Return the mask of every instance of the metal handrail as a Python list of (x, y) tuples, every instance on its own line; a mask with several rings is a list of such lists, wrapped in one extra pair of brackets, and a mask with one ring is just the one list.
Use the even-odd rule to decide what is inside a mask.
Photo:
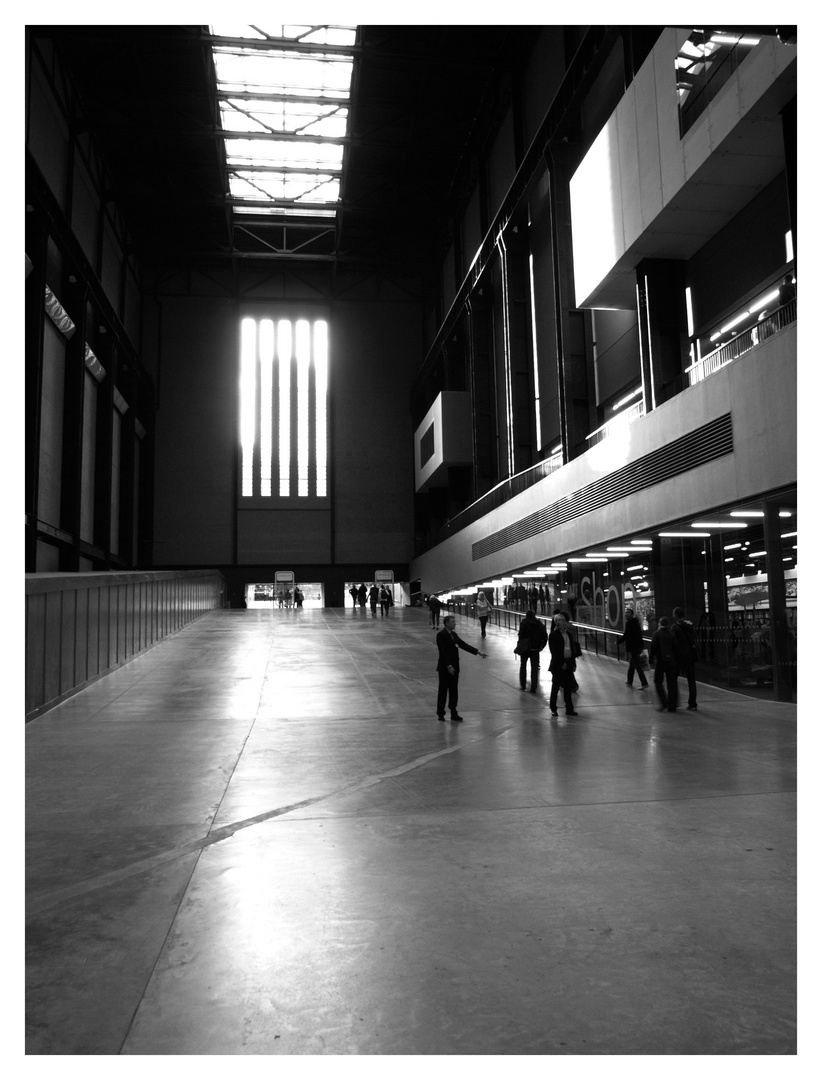
[(762, 320), (742, 331), (729, 342), (703, 357), (685, 369), (691, 387), (695, 385), (772, 336), (796, 321), (796, 300), (793, 299)]
[(593, 446), (607, 438), (620, 428), (630, 424), (644, 416), (646, 411), (644, 401), (639, 401), (624, 410), (590, 434), (586, 437), (589, 444)]

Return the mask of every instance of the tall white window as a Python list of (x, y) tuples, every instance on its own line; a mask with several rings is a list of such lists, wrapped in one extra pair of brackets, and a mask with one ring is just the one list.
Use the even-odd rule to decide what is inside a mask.
[(244, 318), (241, 325), (240, 344), (240, 419), (241, 493), (243, 497), (305, 499), (326, 498), (328, 494), (327, 437), (328, 411), (328, 330), (326, 321), (256, 319)]
[(292, 353), (292, 330), (290, 321), (281, 320), (278, 325), (278, 349), (279, 389), (279, 493), (282, 498), (290, 495), (291, 462), (291, 379)]

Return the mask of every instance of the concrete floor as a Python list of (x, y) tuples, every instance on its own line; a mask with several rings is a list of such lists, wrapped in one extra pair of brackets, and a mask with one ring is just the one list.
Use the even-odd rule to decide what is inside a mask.
[[(387, 619), (351, 611), (218, 611), (207, 616), (27, 725), (27, 1054), (39, 1055), (788, 1055), (796, 1053), (796, 708), (700, 685), (698, 712), (659, 713), (649, 693), (625, 686), (625, 665), (588, 655), (580, 661), (578, 717), (551, 721), (546, 696), (520, 693), (511, 634), (489, 629), (486, 660), (463, 656), (459, 725), (436, 721), (436, 651), (425, 611), (394, 608)], [(458, 633), (479, 645), (477, 624), (458, 618)]]

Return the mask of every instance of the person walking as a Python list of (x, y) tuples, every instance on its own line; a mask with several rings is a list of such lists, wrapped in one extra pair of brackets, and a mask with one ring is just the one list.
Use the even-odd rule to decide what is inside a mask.
[(548, 635), (544, 625), (533, 610), (529, 609), (520, 624), (517, 646), (515, 652), (520, 656), (520, 670), (519, 674), (521, 690), (526, 690), (527, 666), (530, 659), (531, 668), (531, 693), (536, 693), (539, 679), (540, 659), (540, 653), (548, 642)]
[(353, 586), (349, 589), (349, 593), (352, 598), (352, 605), (354, 610), (356, 610), (358, 602), (358, 591), (356, 585), (351, 585)]
[(576, 662), (574, 645), (575, 639), (564, 613), (558, 612), (553, 616), (552, 629), (548, 637), (548, 646), (551, 657), (549, 668), (552, 676), (552, 683), (550, 697), (550, 708), (552, 717), (558, 715), (557, 707), (559, 690), (562, 689), (566, 716), (579, 715), (574, 711), (572, 696), (576, 683), (574, 673), (576, 669)]
[(480, 623), (481, 633), (482, 638), (486, 638), (486, 626), (490, 611), (491, 606), (486, 597), (484, 591), (479, 591), (477, 596), (476, 607), (476, 613)]
[(462, 722), (463, 718), (458, 713), (458, 688), (460, 667), (459, 662), (459, 649), (486, 659), (487, 654), (463, 641), (455, 632), (455, 616), (448, 614), (443, 619), (443, 627), (437, 634), (436, 641), (439, 653), (437, 671), (439, 676), (437, 706), (437, 720), (445, 722), (446, 699), (451, 716), (451, 722)]
[(388, 616), (391, 599), (390, 594), (385, 585), (382, 585), (379, 592), (379, 597), (381, 616), (383, 617)]
[(357, 597), (360, 608), (364, 610), (366, 602), (367, 597), (367, 593), (366, 586), (362, 582), (357, 591)]
[(670, 628), (668, 616), (662, 616), (659, 620), (658, 628), (653, 635), (650, 648), (649, 659), (654, 668), (654, 683), (659, 702), (659, 710), (676, 711), (678, 698), (677, 683), (678, 665), (676, 655), (676, 646), (674, 636)]
[(430, 625), (434, 628), (439, 628), (440, 622), (440, 614), (443, 604), (435, 594), (430, 594), (428, 600), (428, 604), (431, 615), (431, 621)]
[(632, 688), (634, 672), (638, 675), (642, 689), (648, 689), (648, 681), (645, 675), (641, 657), (644, 647), (642, 631), (639, 621), (631, 608), (626, 609), (625, 628), (621, 640), (625, 645), (629, 660), (626, 685)]
[(688, 710), (693, 711), (697, 709), (696, 693), (695, 664), (697, 656), (697, 648), (695, 642), (695, 632), (693, 623), (685, 618), (684, 610), (680, 607), (674, 607), (673, 612), (674, 621), (671, 628), (675, 642), (675, 652), (678, 665), (678, 673), (686, 677), (688, 688)]

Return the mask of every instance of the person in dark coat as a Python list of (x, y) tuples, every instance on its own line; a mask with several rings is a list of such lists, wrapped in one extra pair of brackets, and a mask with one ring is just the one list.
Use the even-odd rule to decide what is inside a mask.
[(431, 594), (428, 599), (428, 604), (431, 614), (431, 627), (438, 628), (440, 624), (440, 614), (443, 604), (436, 595)]
[(625, 627), (624, 632), (620, 640), (625, 644), (629, 659), (629, 663), (626, 682), (627, 686), (632, 687), (634, 672), (638, 674), (642, 689), (648, 689), (648, 681), (645, 675), (641, 660), (641, 656), (644, 646), (642, 631), (639, 620), (634, 614), (633, 610), (629, 608), (626, 612)]
[(373, 618), (376, 614), (379, 601), (379, 591), (375, 584), (372, 584), (369, 591), (369, 603)]
[(530, 659), (531, 668), (531, 693), (536, 693), (539, 678), (540, 660), (540, 653), (545, 647), (548, 637), (546, 629), (533, 610), (529, 609), (520, 624), (517, 649), (520, 660), (520, 686), (523, 692), (526, 688), (527, 668)]
[(463, 718), (457, 713), (459, 673), (459, 649), (484, 658), (487, 654), (466, 643), (455, 632), (455, 617), (447, 614), (443, 619), (443, 627), (437, 635), (436, 641), (439, 652), (437, 670), (439, 677), (437, 705), (437, 719), (445, 722), (445, 709), (447, 700), (452, 722), (462, 722)]
[(362, 609), (366, 608), (365, 607), (367, 596), (367, 591), (363, 582), (359, 587), (357, 594), (359, 604)]
[(676, 712), (678, 696), (677, 687), (678, 663), (676, 655), (676, 644), (667, 616), (662, 616), (659, 620), (658, 628), (653, 635), (648, 658), (654, 667), (654, 683), (659, 701), (659, 709)]
[(382, 617), (388, 616), (391, 602), (391, 596), (386, 586), (382, 585), (379, 591), (379, 599), (381, 615)]
[(572, 695), (576, 684), (575, 676), (576, 662), (574, 655), (574, 636), (566, 617), (561, 611), (553, 615), (553, 627), (548, 637), (548, 646), (551, 657), (549, 669), (552, 675), (552, 682), (550, 698), (550, 708), (552, 716), (557, 716), (558, 693), (561, 687), (563, 692), (566, 716), (573, 716), (577, 715), (573, 707)]
[(697, 653), (695, 642), (695, 630), (692, 622), (686, 619), (684, 611), (681, 607), (674, 607), (673, 612), (674, 621), (671, 627), (675, 642), (675, 649), (678, 666), (678, 673), (686, 677), (688, 688), (688, 710), (692, 711), (697, 709), (696, 693), (695, 664)]

